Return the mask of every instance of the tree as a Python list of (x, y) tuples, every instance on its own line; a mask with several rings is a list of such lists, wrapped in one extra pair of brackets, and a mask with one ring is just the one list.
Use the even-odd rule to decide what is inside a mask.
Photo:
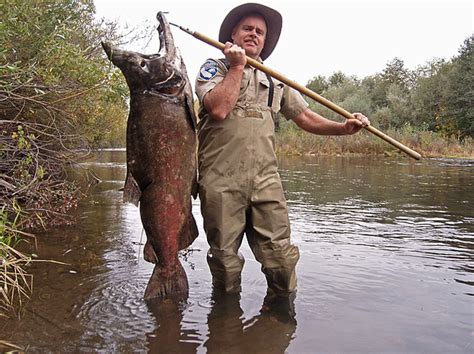
[(424, 127), (432, 131), (440, 130), (439, 119), (442, 109), (442, 103), (443, 97), (447, 83), (447, 76), (452, 67), (452, 63), (448, 63), (443, 59), (435, 59), (420, 67), (416, 70), (417, 74), (417, 79), (411, 97), (411, 103), (413, 107), (413, 122), (414, 126)]
[(349, 80), (349, 79), (346, 75), (339, 71), (334, 73), (328, 78), (329, 86), (331, 87), (335, 87), (340, 86)]
[[(359, 80), (355, 77), (349, 77), (339, 72), (337, 72), (330, 77), (327, 81), (322, 77), (317, 77), (319, 78), (309, 83), (315, 86), (326, 83), (327, 87), (324, 91), (324, 97), (345, 109), (352, 112), (364, 112), (368, 115), (370, 115), (372, 111), (370, 99), (366, 88), (361, 86)], [(331, 119), (338, 120), (342, 118), (338, 114), (312, 101), (309, 106), (316, 111)]]
[(4, 260), (0, 274), (2, 287), (5, 302), (0, 301), (0, 317), (7, 315), (3, 312), (15, 311), (15, 305), (22, 302), (17, 297), (27, 294), (31, 288), (20, 268), (29, 262), (14, 250), (19, 233), (26, 235), (25, 230), (29, 228), (43, 227), (72, 222), (66, 211), (76, 205), (81, 193), (77, 184), (67, 178), (66, 168), (81, 156), (76, 148), (88, 149), (94, 144), (102, 144), (106, 141), (123, 145), (127, 109), (126, 100), (128, 90), (120, 73), (109, 65), (100, 47), (100, 39), (116, 41), (120, 38), (113, 23), (99, 23), (94, 20), (94, 6), (92, 0), (45, 0), (39, 1), (8, 0), (0, 2), (0, 208), (0, 259)]
[(319, 76), (315, 76), (312, 80), (310, 80), (306, 86), (306, 87), (315, 92), (319, 94), (321, 94), (329, 88), (329, 84), (327, 80), (324, 76), (321, 75), (317, 75)]
[(472, 35), (464, 41), (459, 50), (459, 56), (454, 59), (452, 63), (453, 67), (448, 76), (444, 100), (444, 110), (441, 115), (441, 124), (445, 125), (448, 133), (453, 134), (459, 134), (459, 138), (462, 140), (466, 137), (474, 137), (474, 35)]
[(385, 107), (387, 104), (386, 89), (380, 74), (375, 75), (366, 77), (362, 81), (362, 86), (365, 87), (370, 99), (372, 103), (372, 106), (376, 108)]
[(388, 107), (390, 111), (391, 115), (390, 126), (397, 128), (401, 127), (405, 124), (411, 124), (412, 122), (413, 110), (410, 103), (410, 99), (409, 92), (405, 91), (401, 85), (396, 83), (393, 83), (387, 87), (387, 95)]
[(410, 98), (412, 85), (414, 74), (404, 67), (404, 63), (400, 58), (395, 58), (387, 63), (383, 72), (366, 78), (362, 81), (362, 86), (366, 88), (371, 101), (373, 109), (376, 113), (374, 119), (380, 124), (382, 128), (395, 127), (399, 127), (406, 123), (412, 123), (413, 115)]
[(408, 91), (411, 81), (412, 76), (409, 70), (405, 68), (403, 60), (398, 58), (394, 58), (393, 60), (387, 63), (385, 68), (381, 76), (382, 80), (387, 88), (391, 85), (395, 84), (405, 91)]
[(10, 219), (16, 217), (16, 210), (22, 210), (17, 224), (21, 229), (31, 226), (46, 225), (51, 222), (61, 222), (67, 210), (75, 205), (78, 189), (74, 183), (66, 180), (65, 168), (79, 157), (76, 148), (88, 149), (95, 143), (101, 143), (105, 140), (114, 140), (118, 143), (123, 143), (127, 108), (125, 98), (128, 91), (124, 82), (117, 70), (111, 68), (100, 47), (100, 39), (120, 39), (113, 25), (95, 22), (93, 2), (88, 0), (36, 1), (9, 0), (0, 3), (2, 18), (0, 25), (0, 142), (1, 148), (0, 183), (7, 188), (0, 189), (0, 199)]

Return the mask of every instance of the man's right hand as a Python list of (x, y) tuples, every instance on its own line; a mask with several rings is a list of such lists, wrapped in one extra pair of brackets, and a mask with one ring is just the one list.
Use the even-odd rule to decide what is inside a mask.
[(247, 63), (246, 54), (244, 49), (230, 42), (226, 42), (225, 45), (223, 52), (225, 56), (230, 67), (245, 67), (246, 63)]

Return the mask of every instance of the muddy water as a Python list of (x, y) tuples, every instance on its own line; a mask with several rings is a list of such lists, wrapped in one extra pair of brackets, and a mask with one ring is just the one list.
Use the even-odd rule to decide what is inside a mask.
[(144, 238), (137, 208), (121, 202), (121, 191), (125, 172), (124, 151), (104, 151), (85, 166), (94, 170), (103, 180), (82, 203), (77, 213), (79, 220), (74, 226), (60, 228), (38, 238), (37, 254), (42, 258), (67, 262), (66, 266), (43, 263), (33, 265), (35, 290), (22, 319), (18, 321), (2, 321), (0, 338), (28, 348), (32, 352), (54, 352), (263, 353), (368, 352), (469, 353), (474, 352), (474, 161), (446, 160), (427, 160), (415, 162), (409, 160), (324, 157), (281, 159), (280, 165), (290, 210), (294, 243), (300, 247), (301, 258), (297, 268), (299, 284), (295, 303), (296, 321), (284, 321), (274, 316), (259, 313), (267, 287), (264, 278), (246, 243), (241, 246), (246, 259), (243, 275), (243, 290), (240, 298), (214, 299), (211, 294), (211, 278), (205, 259), (207, 248), (197, 200), (192, 204), (201, 233), (189, 252), (181, 258), (190, 281), (190, 295), (186, 302), (148, 305), (141, 299), (153, 267), (141, 258)]

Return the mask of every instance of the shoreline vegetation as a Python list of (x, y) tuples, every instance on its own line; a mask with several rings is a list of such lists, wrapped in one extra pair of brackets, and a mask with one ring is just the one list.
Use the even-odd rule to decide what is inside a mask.
[[(107, 60), (100, 44), (102, 40), (123, 47), (139, 38), (149, 37), (151, 27), (140, 31), (133, 29), (126, 33), (114, 22), (97, 19), (93, 1), (64, 0), (60, 2), (11, 0), (0, 4), (1, 19), (0, 44), (0, 300), (0, 318), (18, 316), (33, 287), (28, 267), (36, 256), (17, 252), (20, 242), (31, 242), (33, 249), (35, 232), (74, 222), (70, 212), (85, 193), (78, 182), (71, 179), (67, 169), (100, 147), (124, 147), (129, 98), (128, 88), (120, 71)], [(405, 67), (402, 59), (396, 58), (386, 64), (385, 70), (362, 79), (339, 72), (327, 77), (319, 75), (308, 81), (308, 88), (351, 112), (364, 112), (375, 127), (426, 157), (474, 158), (474, 93), (474, 36), (468, 33), (456, 56), (450, 59), (436, 59), (412, 70)], [(348, 137), (324, 137), (314, 136), (297, 129), (295, 125), (283, 119), (278, 119), (277, 153), (281, 155), (349, 155), (353, 154), (394, 157), (402, 153), (379, 138), (366, 133)], [(314, 102), (309, 102), (310, 108), (330, 119), (339, 120), (336, 114)]]
[[(391, 157), (402, 156), (411, 159), (408, 155), (400, 151), (395, 147), (365, 130), (353, 136), (315, 136), (294, 128), (287, 128), (278, 132), (276, 136), (276, 146), (277, 154), (291, 156), (337, 155), (342, 156), (358, 155)], [(384, 133), (419, 153), (425, 158), (447, 158), (474, 159), (474, 139), (470, 137), (461, 142), (457, 139), (452, 137), (444, 137), (439, 133), (427, 131), (417, 131), (408, 126), (403, 129), (387, 129)]]
[[(405, 153), (378, 137), (364, 130), (357, 134), (350, 136), (323, 136), (313, 135), (295, 127), (293, 123), (279, 120), (276, 135), (276, 155), (293, 156), (315, 156), (319, 155), (348, 156), (356, 155), (362, 156), (409, 157)], [(421, 154), (423, 158), (441, 158), (474, 159), (474, 138), (469, 137), (461, 141), (455, 137), (448, 137), (438, 133), (426, 130), (417, 130), (408, 125), (402, 129), (387, 129), (384, 133)], [(126, 146), (104, 146), (90, 150), (80, 150), (83, 154), (98, 151), (126, 151)]]

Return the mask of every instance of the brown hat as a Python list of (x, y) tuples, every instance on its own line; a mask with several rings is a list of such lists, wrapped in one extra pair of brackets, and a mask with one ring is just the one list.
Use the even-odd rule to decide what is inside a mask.
[(258, 13), (265, 19), (267, 27), (267, 32), (265, 40), (265, 44), (260, 55), (264, 61), (273, 51), (279, 39), (281, 33), (282, 23), (282, 17), (279, 12), (269, 7), (256, 3), (247, 3), (237, 7), (230, 11), (223, 21), (220, 28), (219, 35), (219, 41), (224, 43), (228, 41), (232, 43), (232, 32), (235, 27), (244, 16), (253, 13)]

